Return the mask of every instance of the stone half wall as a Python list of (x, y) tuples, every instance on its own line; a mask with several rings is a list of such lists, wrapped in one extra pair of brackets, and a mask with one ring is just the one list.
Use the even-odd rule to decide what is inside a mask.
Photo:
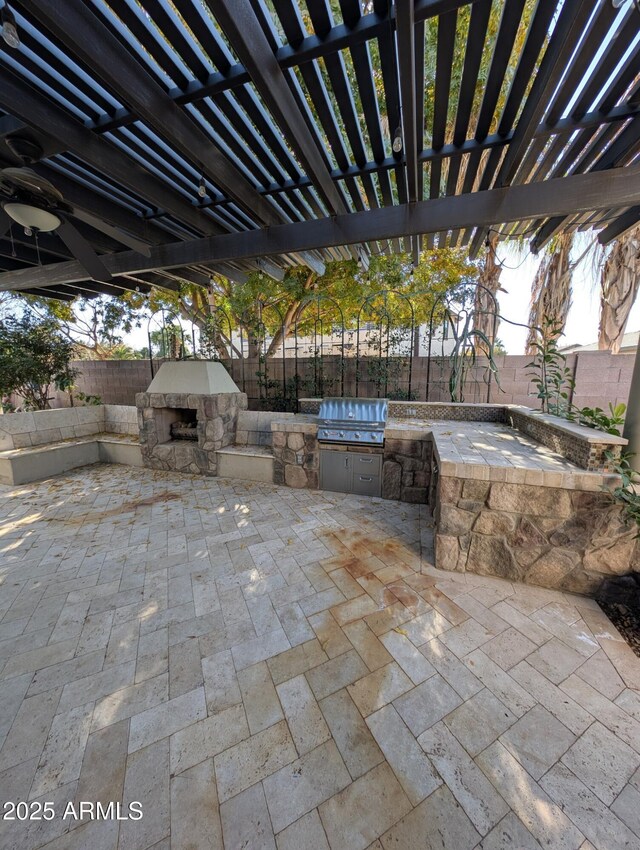
[[(210, 395), (202, 395), (171, 393), (138, 393), (136, 397), (142, 457), (145, 466), (152, 468), (213, 476), (217, 474), (217, 450), (234, 444), (238, 413), (247, 408), (247, 398), (245, 393), (234, 393)], [(166, 440), (166, 425), (163, 421), (164, 412), (171, 409), (195, 410), (197, 417), (197, 442), (178, 440)]]
[(437, 486), (435, 561), (437, 568), (499, 576), (509, 580), (590, 595), (596, 593), (605, 578), (640, 570), (640, 547), (634, 536), (636, 529), (623, 521), (620, 508), (605, 491), (585, 491), (445, 477), (440, 477)]
[[(614, 462), (621, 457), (622, 445), (613, 444), (607, 434), (602, 433), (602, 441), (593, 442), (593, 435), (599, 432), (582, 428), (580, 430), (588, 432), (589, 441), (578, 435), (570, 433), (567, 422), (556, 417), (544, 416), (531, 411), (508, 408), (507, 419), (521, 432), (557, 452), (583, 469), (603, 471), (610, 471), (612, 462), (606, 457), (609, 453)], [(557, 419), (557, 426), (552, 420)]]
[(312, 432), (296, 431), (272, 430), (272, 449), (274, 457), (273, 474), (273, 483), (299, 489), (319, 489), (319, 447), (316, 434)]
[(413, 503), (427, 503), (431, 478), (432, 456), (432, 444), (431, 440), (415, 439), (404, 439), (386, 438), (384, 446), (384, 456), (382, 472), (382, 497)]

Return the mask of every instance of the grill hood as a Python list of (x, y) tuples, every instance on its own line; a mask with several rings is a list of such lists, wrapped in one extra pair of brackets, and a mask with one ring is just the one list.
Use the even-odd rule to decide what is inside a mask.
[(323, 398), (319, 412), (319, 420), (333, 424), (338, 422), (358, 424), (367, 423), (378, 423), (383, 426), (387, 421), (388, 399), (370, 398), (338, 398)]

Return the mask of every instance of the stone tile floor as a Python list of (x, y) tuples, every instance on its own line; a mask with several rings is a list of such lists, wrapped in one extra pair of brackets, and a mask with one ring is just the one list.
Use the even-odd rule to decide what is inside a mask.
[[(132, 849), (273, 848), (280, 850), (507, 850), (632, 850), (640, 848), (640, 663), (593, 601), (484, 577), (439, 573), (429, 565), (433, 523), (426, 507), (111, 466), (95, 466), (43, 483), (0, 490), (0, 797), (4, 800), (53, 803), (54, 819), (0, 822), (1, 848)], [(69, 801), (121, 802), (124, 817), (132, 800), (142, 804), (142, 820), (72, 820), (61, 817)]]

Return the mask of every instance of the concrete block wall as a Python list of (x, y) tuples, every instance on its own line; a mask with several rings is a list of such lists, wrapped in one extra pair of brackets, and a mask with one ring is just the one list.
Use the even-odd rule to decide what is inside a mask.
[(576, 387), (573, 400), (578, 407), (592, 407), (599, 406), (606, 410), (609, 402), (614, 403), (627, 403), (629, 391), (635, 358), (634, 354), (625, 354), (613, 355), (608, 352), (589, 351), (577, 354), (576, 377)]
[[(148, 360), (114, 360), (110, 361), (88, 360), (86, 361), (75, 361), (72, 365), (77, 373), (74, 392), (82, 392), (88, 395), (98, 395), (104, 405), (135, 405), (135, 393), (146, 391), (152, 379), (150, 364)], [(70, 407), (69, 393), (55, 392), (51, 403), (52, 407)], [(160, 364), (158, 362), (154, 368), (158, 369)]]
[[(567, 365), (575, 375), (574, 403), (579, 406), (599, 406), (607, 410), (608, 403), (627, 402), (635, 353), (613, 355), (608, 352), (588, 351), (567, 355)], [(105, 405), (134, 405), (136, 392), (146, 392), (152, 378), (149, 361), (115, 361), (78, 361), (73, 364), (78, 373), (76, 380), (77, 390), (100, 397)], [(492, 378), (489, 402), (503, 404), (521, 404), (531, 407), (539, 407), (535, 389), (527, 373), (528, 355), (507, 355), (496, 357), (500, 386)], [(250, 409), (260, 409), (260, 390), (256, 372), (265, 368), (254, 359), (236, 360), (226, 364), (239, 388), (248, 395)], [(433, 358), (429, 372), (429, 402), (449, 401), (448, 383), (450, 370), (448, 358)], [(476, 403), (487, 401), (485, 360), (480, 359), (470, 371), (465, 401)], [(268, 362), (268, 378), (279, 383), (271, 394), (280, 395), (283, 376), (288, 380), (295, 378), (296, 360), (288, 357), (285, 363), (280, 358)], [(341, 391), (340, 371), (341, 365), (339, 357), (324, 357), (323, 368), (326, 378), (325, 395), (339, 395)], [(416, 357), (412, 366), (412, 389), (418, 401), (425, 401), (427, 382), (427, 357)], [(353, 396), (356, 391), (356, 365), (354, 356), (344, 360), (344, 395)], [(299, 358), (300, 396), (307, 396), (313, 392), (305, 383), (305, 377), (312, 377), (314, 363), (308, 358)], [(362, 377), (358, 386), (360, 396), (377, 395), (379, 390), (372, 382), (365, 380), (367, 368), (363, 358), (360, 369)], [(54, 407), (69, 407), (69, 394), (58, 393), (52, 403)], [(404, 367), (398, 379), (400, 387), (408, 387), (408, 368)]]

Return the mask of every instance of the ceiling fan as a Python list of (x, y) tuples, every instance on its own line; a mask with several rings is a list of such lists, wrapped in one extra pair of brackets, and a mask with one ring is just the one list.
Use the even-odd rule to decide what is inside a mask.
[(150, 256), (150, 246), (124, 231), (109, 224), (96, 216), (65, 201), (61, 193), (52, 183), (29, 168), (23, 167), (0, 168), (0, 238), (4, 237), (15, 223), (24, 228), (26, 235), (36, 235), (40, 232), (55, 232), (92, 279), (108, 283), (113, 277), (85, 237), (79, 232), (70, 219), (74, 218), (84, 222), (120, 243), (145, 256)]

